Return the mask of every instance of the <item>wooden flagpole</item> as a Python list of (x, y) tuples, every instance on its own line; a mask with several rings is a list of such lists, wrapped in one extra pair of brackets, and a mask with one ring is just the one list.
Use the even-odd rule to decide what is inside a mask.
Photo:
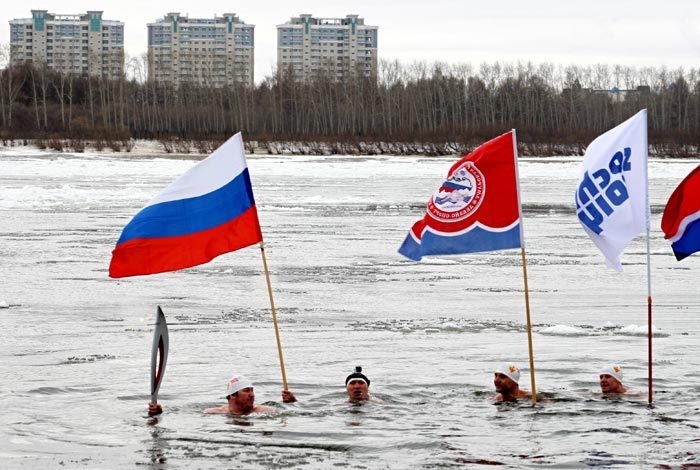
[(273, 297), (270, 277), (265, 252), (264, 243), (261, 241), (259, 245), (261, 250), (262, 259), (267, 283), (268, 290), (275, 333), (281, 370), (283, 385), (284, 390), (288, 390), (284, 361), (278, 325), (276, 315), (276, 310)]
[(523, 271), (526, 317), (530, 373), (531, 380), (532, 400), (533, 407), (537, 403), (536, 393), (535, 372), (533, 347), (531, 325), (527, 271), (527, 266), (525, 252), (525, 244), (523, 223), (522, 210), (522, 203), (520, 197), (520, 188), (518, 166), (517, 160), (518, 158), (516, 129), (512, 129), (512, 141), (514, 156), (514, 162), (516, 175), (519, 217), (522, 265)]
[(528, 343), (529, 359), (532, 394), (532, 403), (534, 407), (537, 401), (536, 396), (535, 373), (531, 322), (529, 300), (529, 293), (525, 253), (524, 244), (521, 239), (521, 253), (523, 270), (524, 288), (525, 298), (526, 316)]

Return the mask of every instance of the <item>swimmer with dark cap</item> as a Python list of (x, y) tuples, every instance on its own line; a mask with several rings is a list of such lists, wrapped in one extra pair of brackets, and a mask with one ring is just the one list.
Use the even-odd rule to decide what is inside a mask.
[(362, 373), (362, 366), (356, 366), (355, 371), (346, 377), (345, 384), (350, 403), (359, 403), (367, 401), (370, 399), (369, 391), (370, 379)]

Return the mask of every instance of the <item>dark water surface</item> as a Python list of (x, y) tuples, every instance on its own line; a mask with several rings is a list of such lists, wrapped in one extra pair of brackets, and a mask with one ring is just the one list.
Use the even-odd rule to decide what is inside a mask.
[[(530, 403), (495, 405), (491, 402), (493, 365), (514, 360), (524, 369), (520, 384), (530, 389), (521, 257), (517, 250), (431, 259), (416, 265), (395, 252), (455, 158), (383, 157), (249, 157), (249, 165), (265, 239), (289, 382), (301, 402), (293, 405), (280, 405), (281, 378), (261, 258), (256, 246), (221, 256), (209, 264), (178, 272), (117, 280), (107, 278), (110, 253), (124, 225), (155, 194), (194, 163), (190, 160), (118, 155), (43, 155), (5, 151), (0, 154), (0, 262), (4, 279), (0, 287), (0, 468), (475, 468), (497, 466), (508, 468), (700, 468), (700, 341), (700, 297), (698, 283), (700, 256), (677, 263), (659, 228), (661, 212), (669, 194), (698, 161), (658, 160), (650, 162), (652, 216), (651, 257), (654, 310), (654, 408), (647, 407), (647, 303), (646, 244), (639, 236), (623, 254), (624, 273), (611, 272), (576, 220), (573, 197), (581, 158), (521, 159), (520, 169), (537, 385), (547, 399), (533, 408)], [(147, 418), (152, 327), (156, 305), (162, 305), (170, 324), (170, 356), (160, 398), (166, 413), (155, 419)], [(200, 413), (203, 408), (224, 403), (225, 380), (235, 372), (249, 376), (256, 385), (257, 402), (275, 404), (280, 412), (250, 419)], [(626, 382), (642, 395), (607, 400), (596, 392), (598, 369), (611, 360), (623, 364)], [(353, 406), (344, 401), (344, 378), (356, 364), (363, 366), (381, 403)]]

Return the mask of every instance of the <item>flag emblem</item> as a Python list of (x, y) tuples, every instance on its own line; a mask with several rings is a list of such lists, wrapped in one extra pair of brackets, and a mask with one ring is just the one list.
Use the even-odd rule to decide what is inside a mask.
[(517, 179), (515, 133), (510, 131), (481, 145), (452, 165), (441, 185), (430, 197), (423, 217), (414, 223), (398, 252), (413, 261), (420, 261), (423, 256), (458, 254), (516, 248), (521, 247), (520, 205)]
[(479, 207), (484, 198), (485, 188), (484, 176), (473, 162), (466, 161), (452, 173), (435, 193), (429, 202), (427, 208), (428, 214), (439, 221), (450, 223), (463, 220), (475, 212)]

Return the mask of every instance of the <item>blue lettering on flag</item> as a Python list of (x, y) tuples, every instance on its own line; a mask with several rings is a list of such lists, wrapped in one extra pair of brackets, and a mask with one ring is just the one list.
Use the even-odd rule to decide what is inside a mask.
[(627, 147), (622, 151), (616, 152), (610, 160), (607, 168), (602, 168), (590, 174), (586, 171), (577, 191), (576, 204), (578, 218), (584, 225), (597, 234), (602, 232), (601, 226), (605, 219), (613, 214), (616, 208), (629, 199), (629, 194), (625, 182), (625, 172), (631, 171), (632, 167), (630, 160), (631, 154), (631, 148)]

